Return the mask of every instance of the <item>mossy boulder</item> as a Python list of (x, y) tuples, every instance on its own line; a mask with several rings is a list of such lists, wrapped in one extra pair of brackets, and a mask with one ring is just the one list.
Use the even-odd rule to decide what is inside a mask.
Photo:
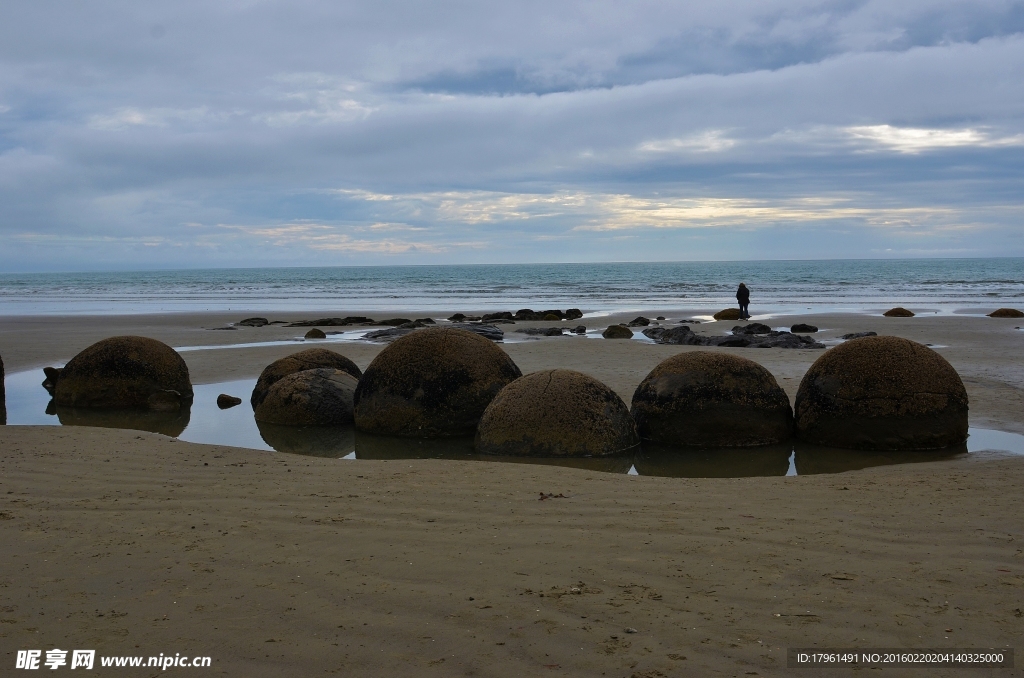
[(294, 426), (321, 426), (350, 424), (353, 420), (353, 399), (358, 380), (349, 373), (334, 368), (319, 368), (294, 373), (281, 378), (268, 389), (263, 400), (255, 409), (255, 420), (265, 423)]
[(797, 436), (806, 442), (836, 447), (878, 450), (938, 449), (964, 443), (968, 433), (968, 395), (957, 372), (941, 355), (924, 345), (899, 337), (877, 336), (851, 340), (828, 351), (811, 366), (800, 384), (795, 403)]
[(725, 309), (714, 314), (713, 317), (716, 320), (720, 320), (733, 321), (741, 319), (741, 313), (739, 309), (733, 308)]
[(506, 353), (491, 341), (470, 331), (453, 328), (426, 328), (397, 339), (377, 355), (364, 374), (355, 393), (355, 423), (358, 430), (385, 435), (425, 438), (472, 435), (484, 410), (504, 386), (521, 376), (520, 370)]
[(679, 354), (663, 361), (650, 372), (637, 388), (632, 399), (632, 413), (642, 438), (665, 445), (699, 447), (742, 447), (775, 444), (789, 439), (793, 433), (793, 414), (788, 397), (771, 373), (758, 363), (731, 354), (694, 351)]
[(53, 398), (57, 406), (81, 408), (142, 408), (168, 411), (174, 410), (191, 401), (193, 394), (188, 368), (179, 354), (166, 344), (150, 338), (135, 336), (119, 336), (102, 340), (88, 347), (71, 359), (59, 373), (59, 378), (53, 388)]
[(916, 315), (911, 311), (902, 307), (895, 307), (883, 313), (883, 316), (888, 317), (913, 317)]
[(321, 348), (313, 348), (301, 351), (278, 360), (267, 366), (262, 372), (251, 395), (250, 401), (254, 410), (262, 401), (270, 387), (279, 380), (287, 375), (306, 370), (321, 368), (331, 368), (343, 371), (358, 379), (363, 375), (360, 369), (348, 358), (333, 351)]
[(611, 325), (602, 332), (602, 337), (606, 339), (629, 339), (633, 338), (633, 332), (627, 327), (623, 325)]
[(988, 317), (999, 318), (1024, 318), (1024, 312), (1017, 309), (1009, 308), (1000, 308), (987, 315)]
[(306, 332), (304, 336), (305, 339), (326, 339), (326, 335), (323, 331), (318, 328), (313, 328)]
[(500, 391), (483, 414), (477, 433), (476, 448), (479, 452), (492, 455), (558, 457), (598, 457), (622, 454), (633, 450), (640, 442), (635, 425), (625, 404), (615, 392), (594, 378), (573, 370), (555, 369), (532, 373), (513, 382)]

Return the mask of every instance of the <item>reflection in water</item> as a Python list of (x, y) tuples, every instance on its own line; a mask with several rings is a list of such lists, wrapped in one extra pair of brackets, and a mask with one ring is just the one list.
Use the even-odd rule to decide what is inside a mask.
[(825, 447), (804, 443), (797, 441), (795, 445), (795, 463), (798, 475), (821, 474), (836, 473), (886, 465), (931, 462), (951, 459), (969, 452), (966, 444), (937, 450), (917, 451), (871, 451)]
[(632, 465), (633, 456), (594, 458), (553, 458), (496, 456), (478, 454), (475, 450), (473, 437), (418, 439), (385, 436), (356, 432), (355, 453), (357, 459), (393, 460), (398, 459), (440, 459), (502, 462), (557, 466), (612, 473), (626, 473)]
[(276, 451), (325, 458), (342, 458), (352, 453), (355, 446), (355, 437), (354, 428), (350, 426), (289, 426), (273, 424), (256, 421), (260, 434), (265, 442)]
[(56, 406), (51, 402), (47, 406), (46, 413), (55, 412), (61, 424), (67, 426), (88, 426), (137, 430), (177, 437), (181, 435), (190, 422), (191, 403), (185, 403), (180, 410), (173, 412), (164, 412), (135, 409), (105, 409)]
[(785, 476), (790, 466), (789, 460), (793, 450), (792, 443), (745, 448), (711, 448), (699, 449), (665, 446), (645, 442), (635, 461), (635, 466), (639, 475), (694, 478), (711, 477), (721, 478), (763, 476)]

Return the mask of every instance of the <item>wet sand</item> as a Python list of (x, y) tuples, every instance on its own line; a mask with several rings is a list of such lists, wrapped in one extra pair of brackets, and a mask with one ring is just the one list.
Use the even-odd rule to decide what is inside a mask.
[[(12, 668), (17, 649), (92, 648), (105, 655), (210, 654), (217, 675), (568, 675), (591, 676), (785, 675), (785, 647), (1006, 647), (1024, 636), (1024, 514), (1019, 499), (1024, 459), (982, 454), (950, 462), (882, 467), (837, 475), (697, 480), (609, 475), (567, 468), (443, 461), (338, 461), (176, 442), (155, 434), (90, 428), (9, 426), (0, 429), (0, 498), (3, 660)], [(1024, 364), (1018, 358), (1024, 338), (1017, 321), (972, 317), (890, 318), (834, 315), (771, 319), (772, 327), (804, 321), (830, 330), (824, 337), (868, 329), (934, 344), (962, 375), (971, 399), (971, 425), (1024, 433)], [(209, 329), (246, 316), (235, 313), (113, 318), (7, 318), (0, 322), (0, 348), (8, 373), (64, 361), (93, 341), (116, 334), (146, 334), (180, 347), (301, 337), (305, 328)], [(689, 347), (558, 337), (505, 345), (524, 372), (557, 366), (580, 369), (609, 384), (626, 399), (654, 364)], [(183, 352), (196, 384), (256, 376), (265, 364), (309, 344)], [(801, 376), (821, 350), (713, 349), (738, 353), (764, 364), (793, 396)], [(361, 343), (330, 345), (364, 368), (382, 346)], [(889, 675), (960, 675), (960, 669), (894, 670)], [(563, 322), (601, 327), (630, 317)], [(736, 322), (699, 325), (700, 332), (723, 332)], [(540, 501), (540, 492), (566, 496)]]

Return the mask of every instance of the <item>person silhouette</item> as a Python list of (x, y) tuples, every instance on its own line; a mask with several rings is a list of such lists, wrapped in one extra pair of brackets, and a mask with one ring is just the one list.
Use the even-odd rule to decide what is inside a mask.
[(748, 311), (750, 292), (748, 288), (741, 282), (737, 291), (736, 296), (740, 309), (740, 319), (747, 320), (751, 318)]

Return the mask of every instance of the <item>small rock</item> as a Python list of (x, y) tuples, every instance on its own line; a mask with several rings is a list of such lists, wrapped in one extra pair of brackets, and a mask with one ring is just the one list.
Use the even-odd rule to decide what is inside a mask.
[(221, 327), (211, 328), (209, 329), (216, 331), (226, 331), (237, 330), (238, 328), (234, 326), (224, 326), (226, 327)]
[(313, 328), (308, 331), (304, 336), (305, 339), (326, 339), (326, 334), (321, 330), (317, 328)]
[(666, 320), (666, 317), (662, 316), (657, 316), (655, 320), (662, 321)]
[(877, 336), (877, 333), (872, 331), (868, 331), (864, 332), (851, 333), (840, 336), (843, 340), (847, 340), (865, 337), (873, 336)]
[(570, 330), (573, 334), (581, 335), (585, 335), (587, 330), (586, 326), (580, 325)]
[(461, 313), (456, 313), (448, 318), (449, 321), (456, 322), (460, 322), (465, 320), (466, 316)]
[(42, 385), (52, 397), (53, 396), (57, 383), (59, 380), (62, 372), (62, 368), (44, 367), (43, 370), (45, 378)]
[(794, 333), (814, 333), (818, 332), (818, 327), (811, 325), (802, 323), (798, 323), (791, 326), (790, 331)]
[(651, 321), (647, 317), (639, 316), (627, 324), (628, 327), (649, 326)]
[(629, 634), (633, 634), (638, 633), (637, 629), (630, 627), (625, 628), (625, 633)]
[(227, 409), (241, 404), (243, 402), (241, 398), (221, 393), (223, 394), (218, 395), (216, 402), (220, 409)]
[(602, 334), (603, 338), (608, 339), (631, 339), (633, 336), (633, 332), (627, 327), (623, 325), (611, 325)]
[(238, 322), (237, 325), (241, 326), (256, 327), (261, 327), (270, 324), (267, 318), (254, 317), (250, 318), (244, 319)]
[(895, 307), (883, 313), (883, 316), (888, 317), (913, 317), (916, 315), (911, 311), (902, 307)]
[(572, 320), (582, 318), (583, 314), (581, 310), (577, 308), (570, 308), (565, 311), (564, 318), (567, 320)]

